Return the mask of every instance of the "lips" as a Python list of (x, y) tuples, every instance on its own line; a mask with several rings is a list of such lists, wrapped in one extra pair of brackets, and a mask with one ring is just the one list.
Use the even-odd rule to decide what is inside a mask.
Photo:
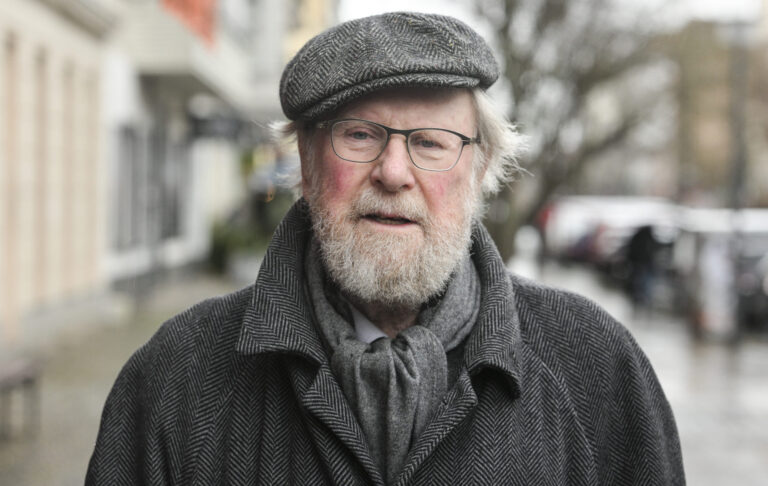
[(354, 200), (350, 209), (350, 216), (354, 216), (357, 221), (366, 221), (372, 224), (387, 226), (393, 230), (419, 227), (423, 228), (430, 223), (429, 215), (424, 202), (417, 195), (400, 193), (394, 194), (383, 193), (373, 188), (369, 188), (362, 191), (358, 197)]
[(363, 218), (383, 224), (394, 225), (415, 224), (416, 222), (412, 220), (399, 215), (391, 214), (374, 213), (364, 214)]

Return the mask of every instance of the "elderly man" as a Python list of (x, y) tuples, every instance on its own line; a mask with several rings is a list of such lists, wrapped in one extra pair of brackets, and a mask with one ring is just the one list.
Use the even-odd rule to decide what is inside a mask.
[(346, 22), (312, 38), (285, 68), (280, 88), (282, 107), (290, 122), (280, 127), (282, 134), (296, 136), (301, 161), (300, 198), (276, 231), (254, 286), (202, 303), (168, 321), (127, 363), (108, 398), (96, 447), (89, 468), (86, 484), (400, 484), (663, 485), (684, 483), (678, 439), (671, 411), (648, 361), (624, 328), (588, 300), (510, 276), (481, 221), (484, 196), (494, 192), (510, 177), (520, 140), (508, 122), (496, 113), (484, 90), (498, 78), (498, 67), (487, 44), (474, 31), (455, 19), (435, 15), (392, 13)]

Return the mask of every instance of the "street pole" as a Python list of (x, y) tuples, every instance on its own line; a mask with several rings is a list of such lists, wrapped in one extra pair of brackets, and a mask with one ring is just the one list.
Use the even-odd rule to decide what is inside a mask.
[(732, 210), (731, 231), (729, 242), (734, 284), (732, 289), (734, 326), (730, 340), (735, 344), (740, 341), (742, 330), (738, 281), (741, 270), (740, 265), (743, 238), (740, 215), (746, 201), (745, 191), (746, 187), (747, 151), (745, 135), (746, 127), (746, 105), (749, 87), (749, 65), (748, 22), (739, 21), (732, 23), (730, 42), (730, 93), (731, 161), (731, 177), (729, 191), (729, 205)]

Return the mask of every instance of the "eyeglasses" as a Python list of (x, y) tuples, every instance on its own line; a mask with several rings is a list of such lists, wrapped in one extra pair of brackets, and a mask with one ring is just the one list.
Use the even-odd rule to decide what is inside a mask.
[(419, 169), (430, 171), (449, 171), (456, 165), (466, 145), (479, 143), (479, 137), (471, 138), (454, 131), (438, 128), (421, 128), (406, 130), (395, 129), (370, 121), (359, 119), (343, 119), (320, 122), (316, 125), (320, 128), (330, 128), (332, 146), (336, 155), (343, 160), (358, 163), (370, 163), (377, 159), (383, 152), (392, 134), (402, 134), (406, 139), (406, 147), (412, 163)]

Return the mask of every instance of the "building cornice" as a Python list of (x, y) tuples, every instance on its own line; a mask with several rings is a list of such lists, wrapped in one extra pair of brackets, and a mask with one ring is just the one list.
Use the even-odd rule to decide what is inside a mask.
[(113, 27), (116, 24), (118, 16), (112, 0), (38, 0), (85, 30), (95, 37), (100, 38), (104, 37)]

